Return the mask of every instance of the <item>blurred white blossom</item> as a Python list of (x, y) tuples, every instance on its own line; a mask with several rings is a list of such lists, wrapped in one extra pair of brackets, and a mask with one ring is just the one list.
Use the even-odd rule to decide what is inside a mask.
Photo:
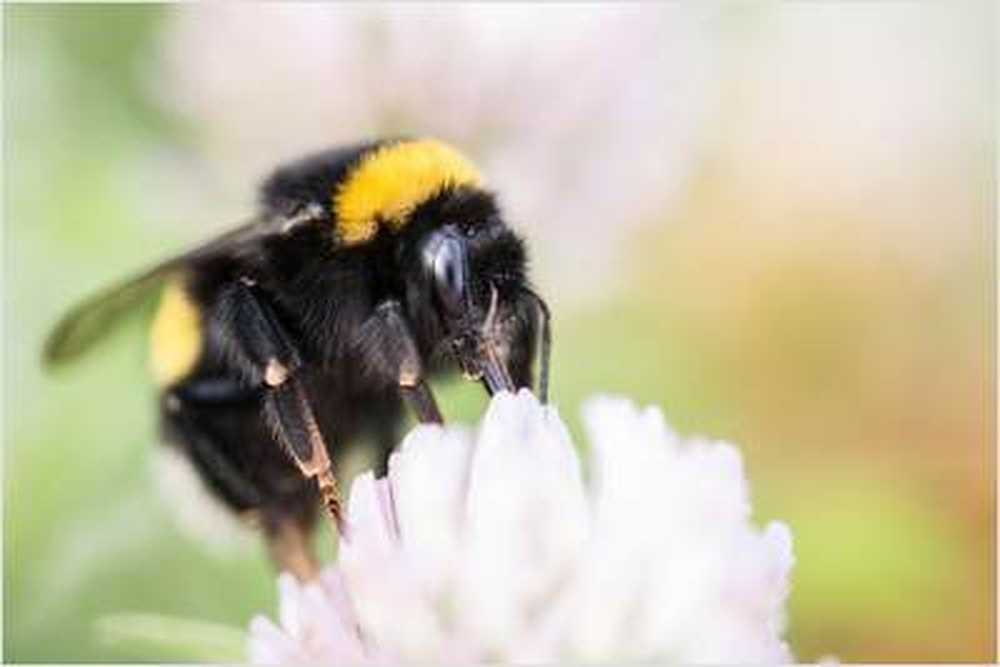
[(779, 663), (793, 659), (782, 637), (789, 572), (793, 562), (789, 530), (776, 522), (761, 531), (751, 525), (748, 491), (738, 450), (725, 443), (681, 440), (667, 427), (658, 409), (637, 410), (628, 400), (595, 398), (583, 408), (591, 449), (589, 484), (583, 479), (580, 461), (557, 412), (525, 392), (495, 396), (477, 434), (456, 427), (420, 426), (410, 433), (390, 462), (388, 478), (376, 479), (369, 472), (355, 479), (349, 499), (350, 540), (343, 540), (338, 559), (315, 584), (301, 585), (287, 575), (280, 577), (280, 626), (261, 616), (251, 622), (250, 658), (257, 663), (470, 662), (640, 661), (652, 659), (684, 663)]
[[(201, 152), (221, 190), (235, 201), (250, 196), (250, 185), (279, 161), (327, 146), (387, 134), (433, 135), (454, 143), (478, 161), (491, 185), (499, 192), (513, 223), (533, 239), (540, 284), (570, 298), (607, 286), (616, 274), (619, 244), (640, 224), (661, 215), (684, 180), (708, 108), (713, 108), (715, 47), (710, 10), (663, 4), (400, 4), (390, 5), (217, 3), (179, 6), (164, 39), (162, 84), (157, 91), (166, 106), (194, 122)], [(572, 261), (549, 261), (565, 255), (566, 243), (572, 243)]]

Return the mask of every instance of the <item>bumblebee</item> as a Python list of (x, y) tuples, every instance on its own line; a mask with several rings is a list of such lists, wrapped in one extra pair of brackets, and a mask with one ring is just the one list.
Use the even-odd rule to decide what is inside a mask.
[(257, 516), (276, 566), (306, 580), (317, 570), (309, 539), (322, 506), (345, 532), (334, 463), (363, 434), (375, 442), (383, 472), (408, 405), (420, 422), (440, 423), (443, 419), (427, 379), (458, 370), (491, 393), (533, 386), (533, 366), (539, 356), (539, 395), (546, 397), (551, 339), (548, 307), (527, 281), (525, 243), (507, 224), (477, 168), (452, 147), (434, 139), (391, 139), (332, 149), (278, 168), (260, 185), (258, 212), (249, 222), (125, 281), (75, 307), (57, 324), (47, 341), (43, 357), (49, 366), (64, 363), (83, 353), (126, 314), (159, 290), (160, 300), (150, 331), (150, 370), (158, 388), (162, 442), (185, 453), (209, 489), (232, 510)]

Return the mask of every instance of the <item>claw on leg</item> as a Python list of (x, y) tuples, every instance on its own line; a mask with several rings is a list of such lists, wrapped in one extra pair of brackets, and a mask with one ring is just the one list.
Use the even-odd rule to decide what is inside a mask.
[(322, 502), (338, 533), (342, 539), (349, 540), (349, 526), (344, 516), (342, 498), (336, 478), (329, 466), (325, 471), (316, 476)]

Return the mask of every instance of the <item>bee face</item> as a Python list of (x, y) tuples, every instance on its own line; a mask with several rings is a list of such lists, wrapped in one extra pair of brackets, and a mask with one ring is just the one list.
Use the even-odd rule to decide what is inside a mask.
[[(484, 192), (466, 192), (454, 195), (460, 199), (465, 198), (465, 206), (476, 199), (490, 214), (476, 219), (448, 222), (433, 227), (418, 241), (417, 272), (409, 279), (421, 287), (416, 291), (420, 297), (411, 307), (434, 321), (434, 347), (443, 348), (462, 369), (467, 378), (482, 381), (491, 393), (502, 390), (513, 390), (515, 386), (508, 368), (509, 350), (522, 338), (534, 339), (520, 330), (530, 328), (531, 322), (520, 317), (519, 300), (524, 300), (524, 251), (522, 243), (491, 210), (492, 199)], [(422, 317), (419, 312), (414, 312), (414, 320)]]

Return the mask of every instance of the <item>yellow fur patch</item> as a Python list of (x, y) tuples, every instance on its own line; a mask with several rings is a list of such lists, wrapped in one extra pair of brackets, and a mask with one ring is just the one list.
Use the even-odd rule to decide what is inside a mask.
[(150, 343), (150, 370), (158, 386), (168, 386), (183, 378), (192, 371), (200, 356), (202, 347), (201, 313), (197, 305), (192, 301), (179, 280), (172, 280), (165, 285), (151, 330)]
[(381, 223), (396, 231), (401, 228), (414, 208), (448, 186), (482, 185), (482, 177), (474, 165), (447, 144), (431, 139), (422, 139), (391, 144), (378, 149), (363, 158), (333, 195), (337, 228), (342, 244), (353, 245), (366, 242), (374, 237)]

